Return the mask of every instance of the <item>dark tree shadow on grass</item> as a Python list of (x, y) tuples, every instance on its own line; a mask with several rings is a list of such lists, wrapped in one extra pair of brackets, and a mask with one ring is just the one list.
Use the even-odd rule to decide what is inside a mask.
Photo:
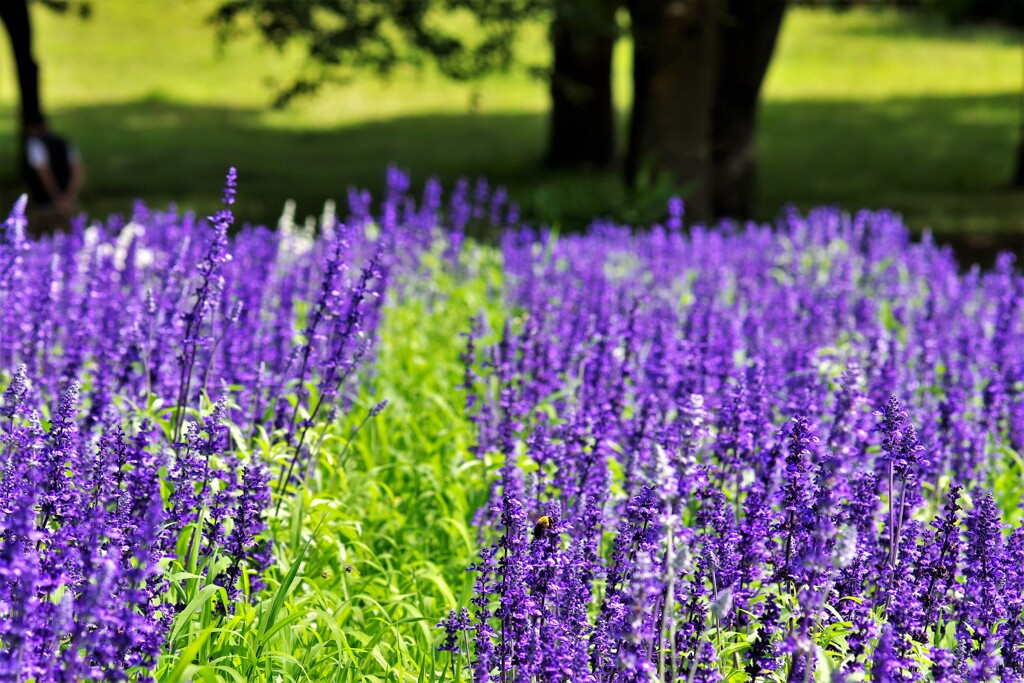
[[(90, 176), (82, 198), (83, 207), (96, 214), (129, 210), (133, 199), (142, 198), (152, 206), (174, 201), (202, 211), (215, 209), (226, 168), (236, 165), (240, 178), (237, 214), (241, 220), (273, 224), (287, 199), (296, 199), (300, 215), (319, 213), (326, 198), (344, 201), (348, 185), (380, 191), (389, 162), (411, 170), (418, 184), (434, 173), (449, 181), (461, 172), (513, 178), (532, 167), (535, 160), (523, 151), (537, 149), (544, 133), (540, 116), (464, 117), (420, 117), (389, 120), (323, 130), (277, 128), (264, 125), (257, 110), (193, 106), (148, 102), (60, 110), (53, 118), (57, 127), (80, 145)], [(7, 189), (14, 181), (8, 145), (1, 145), (0, 172), (4, 172), (5, 201), (16, 193)]]
[(763, 110), (761, 147), (761, 207), (767, 211), (789, 200), (802, 208), (823, 204), (837, 204), (846, 208), (887, 207), (901, 212), (915, 231), (930, 227), (942, 240), (951, 242), (967, 256), (971, 251), (987, 262), (993, 249), (1011, 249), (1020, 252), (1024, 235), (1024, 192), (1009, 190), (1019, 127), (1019, 93), (994, 96), (905, 98), (868, 102), (803, 101), (768, 104)]
[[(266, 126), (257, 110), (193, 106), (149, 100), (140, 102), (59, 110), (53, 117), (55, 126), (80, 144), (90, 173), (82, 207), (94, 215), (130, 211), (133, 198), (144, 198), (152, 207), (174, 202), (206, 213), (216, 208), (226, 167), (236, 165), (240, 175), (238, 213), (240, 220), (274, 225), (286, 199), (296, 199), (299, 216), (319, 214), (326, 198), (344, 202), (348, 186), (365, 187), (379, 195), (388, 162), (410, 170), (415, 187), (434, 174), (448, 186), (459, 176), (483, 176), (506, 185), (533, 218), (557, 223), (563, 231), (583, 228), (590, 217), (609, 215), (639, 223), (659, 220), (670, 187), (650, 187), (631, 197), (613, 172), (549, 174), (540, 168), (546, 123), (542, 114), (409, 116), (326, 129), (295, 129)], [(915, 230), (930, 226), (941, 238), (988, 261), (992, 248), (1018, 248), (1024, 235), (1024, 193), (1003, 190), (1010, 175), (1019, 122), (1019, 93), (994, 96), (903, 98), (873, 102), (812, 100), (767, 102), (762, 111), (760, 218), (769, 220), (788, 202), (803, 208), (827, 203), (850, 209), (887, 207), (900, 211)], [(13, 160), (13, 123), (7, 115), (0, 122), (0, 198), (8, 207), (19, 191)]]
[[(875, 22), (852, 22), (836, 25), (831, 29), (838, 34), (854, 37), (881, 37), (902, 40), (925, 40), (949, 42), (975, 43), (981, 41), (1016, 47), (1020, 44), (1020, 34), (1011, 27), (986, 22), (953, 24), (940, 14), (919, 11), (911, 6), (902, 9), (897, 6), (880, 9), (874, 12)], [(845, 10), (838, 5), (833, 11), (841, 15)]]

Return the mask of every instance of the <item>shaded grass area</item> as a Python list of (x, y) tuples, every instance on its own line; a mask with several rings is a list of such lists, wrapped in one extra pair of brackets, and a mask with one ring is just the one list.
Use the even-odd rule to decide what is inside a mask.
[[(499, 75), (473, 87), (448, 82), (430, 70), (400, 73), (383, 83), (356, 72), (348, 83), (283, 112), (267, 111), (274, 87), (302, 65), (294, 51), (279, 55), (248, 38), (219, 52), (205, 19), (213, 5), (204, 1), (165, 7), (157, 17), (142, 5), (111, 0), (88, 23), (38, 12), (46, 89), (54, 125), (79, 143), (91, 172), (82, 207), (95, 215), (130, 211), (131, 200), (140, 196), (153, 205), (174, 201), (204, 212), (214, 210), (223, 169), (236, 164), (241, 174), (241, 220), (273, 224), (286, 198), (298, 200), (300, 216), (318, 213), (325, 198), (343, 199), (350, 184), (379, 192), (389, 161), (410, 170), (415, 184), (434, 174), (449, 184), (458, 176), (482, 176), (507, 185), (530, 217), (571, 231), (604, 214), (635, 224), (659, 219), (673, 187), (663, 184), (628, 193), (616, 172), (549, 173), (540, 168), (545, 138), (547, 100), (544, 83), (520, 73)], [(759, 145), (762, 160), (759, 218), (770, 219), (785, 205), (837, 204), (849, 209), (886, 206), (902, 212), (914, 229), (933, 228), (942, 238), (980, 249), (1014, 246), (1024, 231), (1024, 193), (1006, 191), (1020, 128), (1021, 49), (1015, 33), (990, 29), (952, 29), (932, 19), (900, 12), (790, 10), (766, 84)], [(0, 200), (9, 205), (20, 189), (14, 167), (14, 107), (12, 70), (6, 51), (0, 67)], [(623, 134), (628, 106), (629, 49), (622, 43), (616, 57), (616, 89)], [(542, 32), (525, 41), (525, 52), (544, 51)]]
[(915, 230), (931, 227), (937, 236), (968, 249), (1017, 248), (1024, 233), (1024, 192), (1009, 190), (1016, 142), (1014, 125), (1019, 105), (1018, 93), (987, 96), (896, 98), (874, 102), (842, 101), (769, 102), (763, 110), (761, 209), (763, 215), (789, 200), (804, 209), (817, 204), (837, 204), (849, 209), (890, 207), (901, 212)]
[[(91, 174), (82, 204), (97, 214), (129, 211), (132, 199), (143, 196), (154, 206), (178, 200), (200, 211), (214, 211), (219, 197), (214, 190), (227, 165), (237, 165), (240, 173), (240, 220), (274, 223), (286, 199), (296, 199), (300, 215), (317, 214), (328, 197), (343, 201), (349, 185), (380, 191), (388, 161), (409, 169), (416, 184), (435, 174), (449, 184), (462, 175), (483, 175), (506, 183), (530, 214), (574, 230), (594, 216), (607, 215), (636, 222), (657, 220), (673, 187), (653, 186), (630, 196), (613, 173), (537, 174), (545, 127), (543, 114), (417, 115), (326, 129), (269, 128), (260, 124), (259, 110), (194, 106), (155, 101), (142, 102), (68, 109), (61, 112), (61, 128), (82, 144)], [(905, 98), (872, 102), (804, 100), (768, 101), (762, 112), (760, 216), (768, 220), (790, 201), (801, 208), (834, 203), (850, 209), (888, 207), (900, 210), (915, 228), (932, 227), (941, 237), (970, 239), (982, 246), (1024, 233), (1024, 194), (1003, 189), (1012, 169), (1016, 94), (994, 96)], [(4, 201), (11, 201), (16, 191), (12, 158), (0, 159), (4, 172)], [(117, 129), (105, 124), (113, 119), (122, 123)]]
[[(434, 173), (449, 181), (463, 173), (507, 177), (533, 169), (533, 159), (523, 157), (522, 150), (532, 148), (543, 133), (543, 119), (538, 115), (419, 115), (326, 129), (269, 128), (261, 125), (258, 110), (147, 101), (64, 110), (60, 126), (70, 137), (80, 140), (91, 176), (81, 199), (94, 212), (127, 211), (133, 199), (143, 196), (152, 205), (175, 201), (204, 212), (216, 209), (219, 179), (230, 164), (238, 167), (240, 179), (238, 220), (274, 223), (286, 199), (295, 199), (299, 215), (319, 214), (325, 199), (345, 200), (348, 186), (380, 190), (388, 162), (411, 169), (417, 182)], [(116, 129), (103, 125), (112, 119), (122, 122)], [(90, 146), (103, 152), (90, 154)]]

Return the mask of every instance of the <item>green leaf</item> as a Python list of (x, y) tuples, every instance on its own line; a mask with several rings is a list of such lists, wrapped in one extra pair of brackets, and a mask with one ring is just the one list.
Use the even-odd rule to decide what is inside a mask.
[(195, 635), (187, 647), (181, 652), (175, 665), (167, 675), (159, 679), (160, 683), (184, 683), (194, 672), (196, 668), (192, 663), (209, 636), (213, 631), (215, 627), (209, 627)]
[(175, 642), (184, 628), (189, 625), (194, 614), (211, 600), (216, 594), (221, 593), (221, 599), (226, 606), (227, 602), (227, 595), (225, 589), (215, 584), (211, 584), (203, 587), (197, 594), (175, 618), (175, 624), (169, 637), (170, 642)]

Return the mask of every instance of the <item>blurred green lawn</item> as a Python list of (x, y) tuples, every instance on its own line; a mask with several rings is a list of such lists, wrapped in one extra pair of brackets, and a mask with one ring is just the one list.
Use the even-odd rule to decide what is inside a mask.
[[(599, 213), (640, 221), (658, 217), (671, 187), (643, 188), (637, 197), (628, 196), (614, 173), (549, 174), (540, 169), (548, 102), (545, 84), (522, 71), (498, 75), (476, 85), (454, 84), (429, 69), (401, 72), (384, 82), (364, 73), (349, 73), (347, 82), (280, 112), (267, 108), (275, 91), (301, 64), (301, 55), (266, 49), (253, 38), (219, 48), (206, 18), (216, 6), (211, 0), (101, 0), (88, 21), (34, 9), (44, 96), (53, 127), (79, 143), (90, 173), (82, 206), (94, 215), (128, 211), (135, 197), (157, 205), (172, 201), (207, 212), (215, 206), (226, 166), (237, 165), (240, 174), (239, 215), (245, 221), (274, 222), (286, 197), (298, 200), (300, 214), (318, 213), (325, 198), (343, 199), (350, 184), (379, 190), (389, 161), (410, 170), (417, 184), (433, 173), (448, 182), (461, 175), (483, 175), (507, 185), (529, 212), (572, 229)], [(789, 11), (766, 86), (761, 133), (761, 218), (772, 218), (783, 205), (837, 204), (847, 208), (888, 207), (901, 211), (915, 228), (931, 227), (944, 238), (1005, 244), (1024, 234), (1024, 193), (1006, 191), (1020, 127), (1022, 48), (1013, 32), (993, 29), (951, 29), (927, 18), (890, 11), (837, 12), (797, 8)], [(0, 197), (8, 204), (18, 193), (15, 158), (17, 92), (11, 55), (5, 43), (0, 54)], [(621, 44), (616, 60), (616, 95), (624, 127), (629, 97), (629, 49)], [(543, 31), (537, 26), (520, 48), (524, 61), (542, 65), (547, 57)]]

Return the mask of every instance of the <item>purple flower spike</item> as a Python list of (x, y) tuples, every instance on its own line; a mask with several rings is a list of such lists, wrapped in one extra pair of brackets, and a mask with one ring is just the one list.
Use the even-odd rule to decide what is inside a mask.
[(227, 174), (226, 179), (223, 200), (224, 205), (227, 206), (234, 204), (236, 198), (237, 178), (237, 172), (235, 167), (230, 167)]

